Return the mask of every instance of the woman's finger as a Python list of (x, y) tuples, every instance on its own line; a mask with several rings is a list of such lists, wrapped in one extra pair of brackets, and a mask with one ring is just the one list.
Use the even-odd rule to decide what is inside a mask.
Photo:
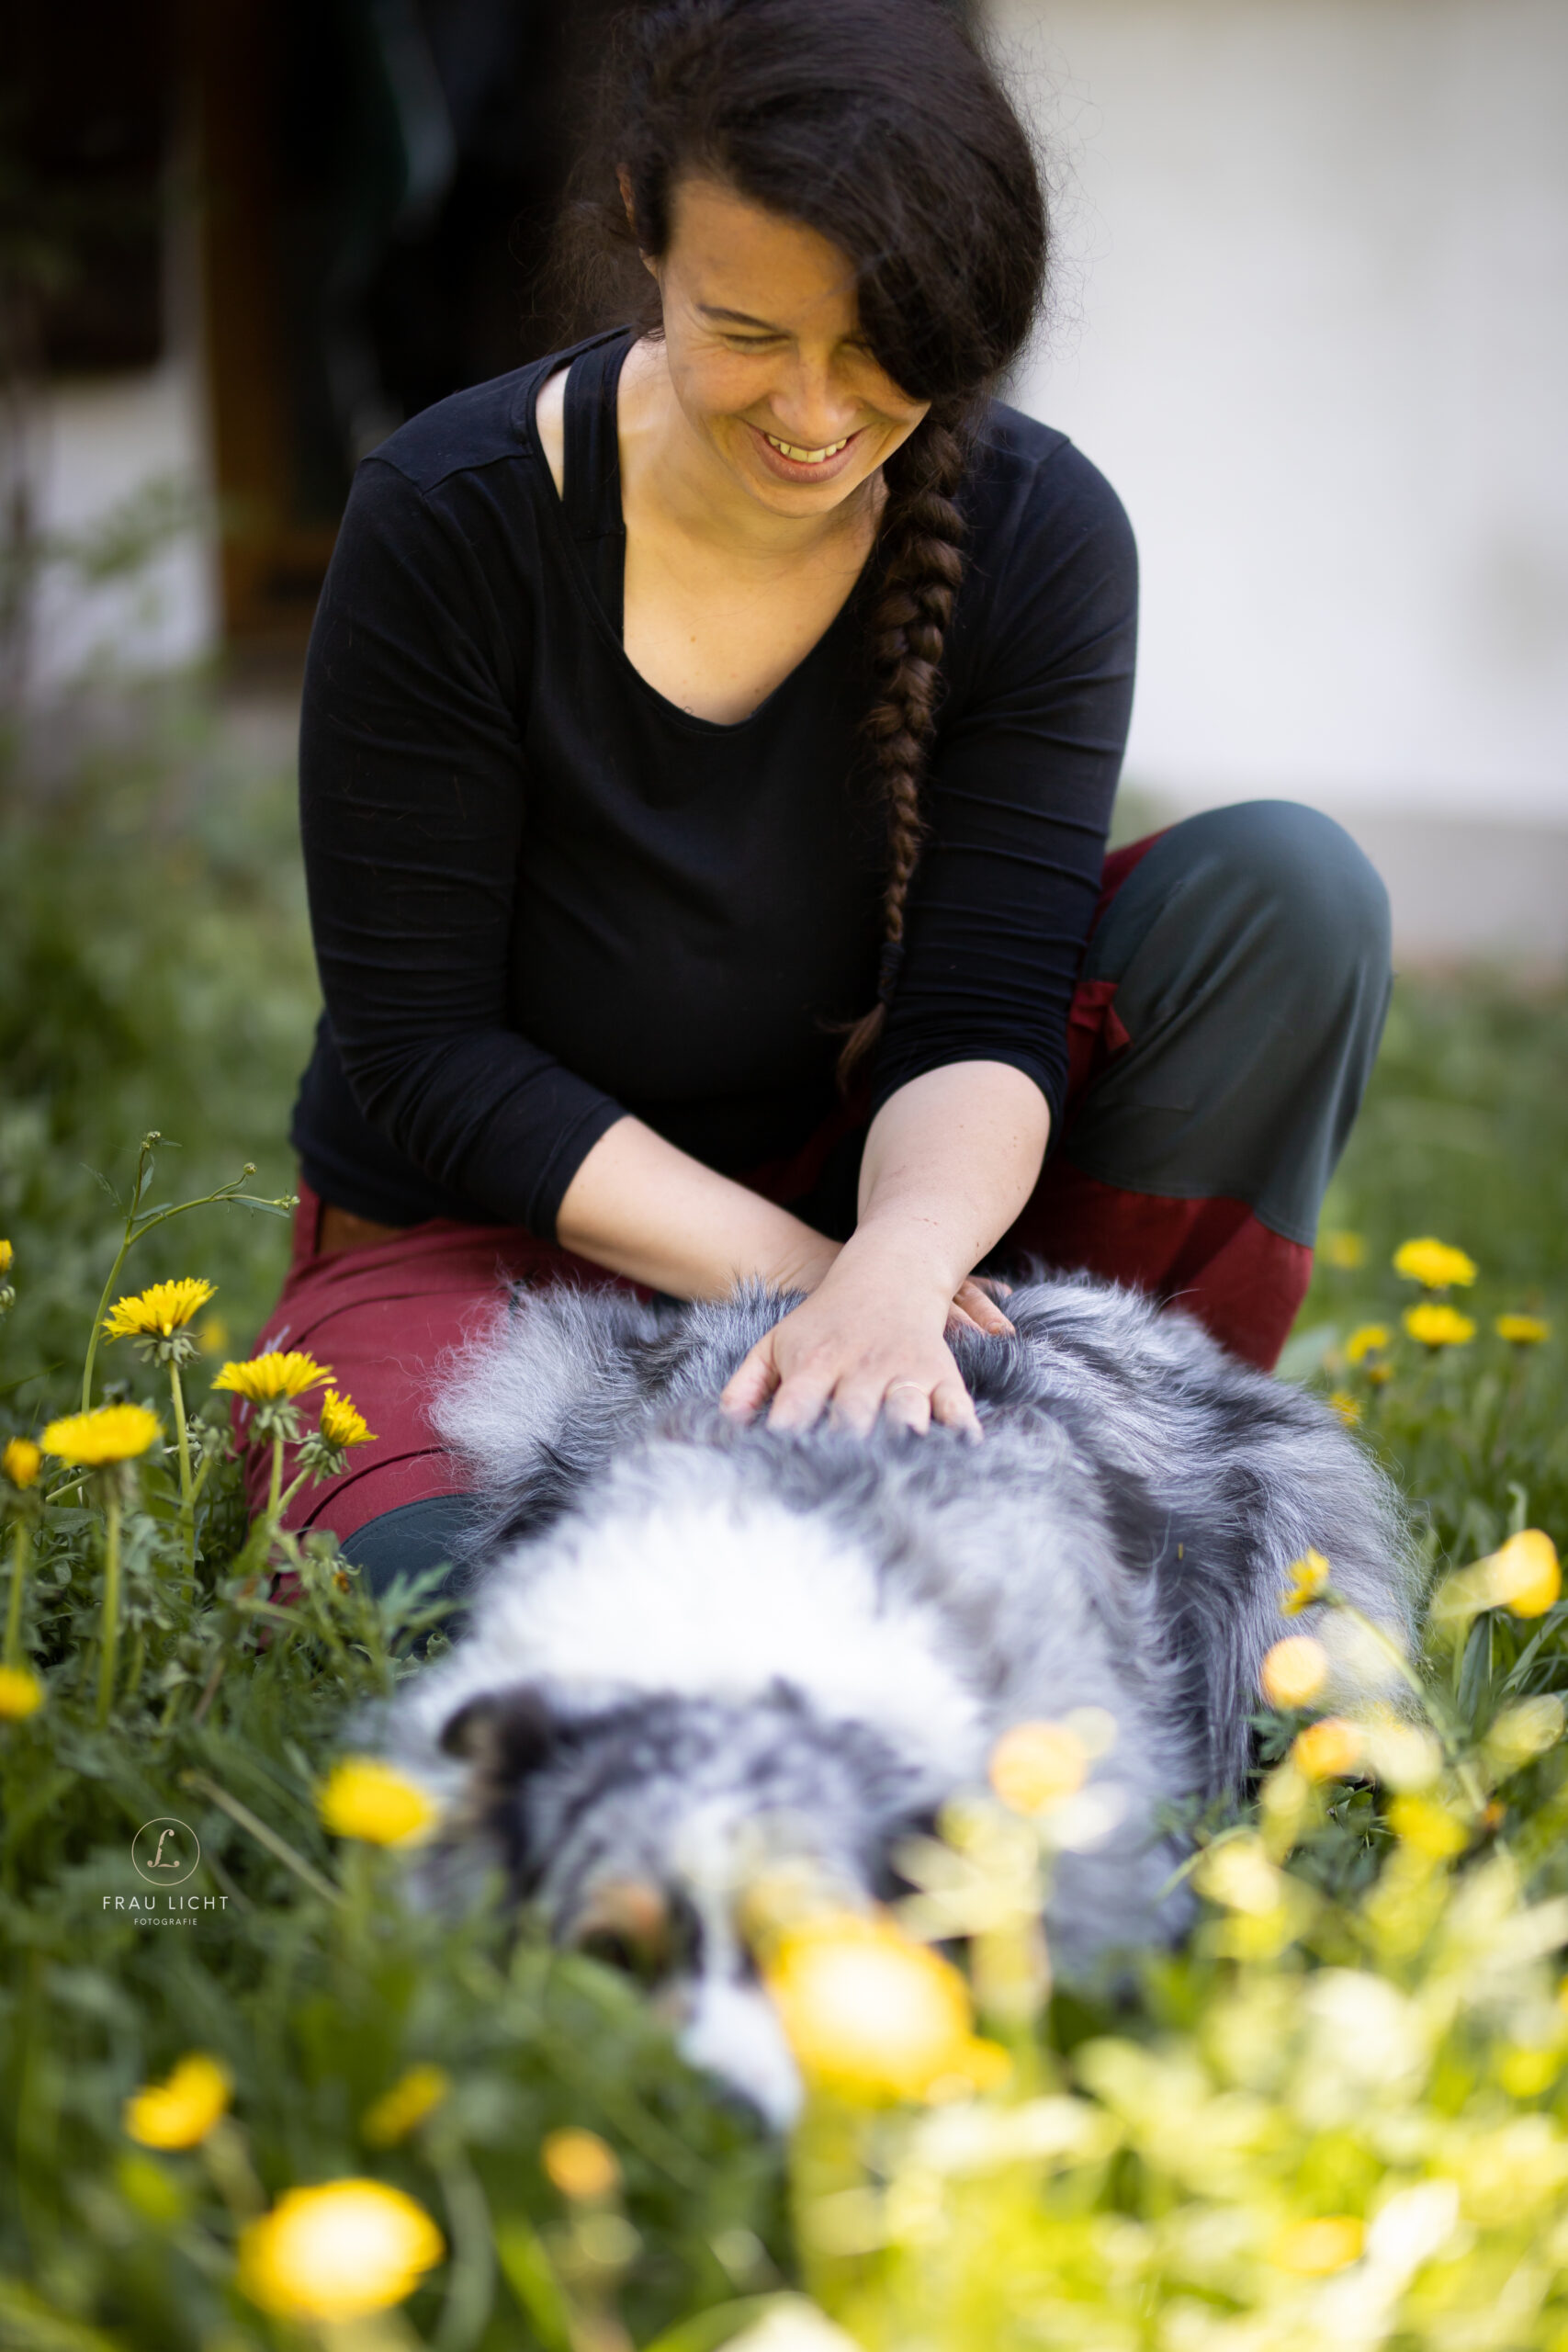
[(923, 1435), (929, 1428), (931, 1418), (931, 1396), (925, 1384), (912, 1378), (892, 1382), (882, 1398), (882, 1417), (890, 1425), (906, 1429)]
[(959, 1430), (978, 1442), (983, 1436), (983, 1431), (972, 1400), (962, 1381), (943, 1380), (933, 1392), (931, 1400), (931, 1418), (939, 1423)]
[(778, 1430), (792, 1430), (808, 1429), (819, 1419), (831, 1393), (831, 1382), (820, 1374), (803, 1371), (791, 1374), (777, 1384), (768, 1416), (768, 1427)]
[(972, 1277), (965, 1280), (955, 1295), (954, 1306), (969, 1317), (976, 1328), (996, 1336), (1013, 1336), (1016, 1329), (997, 1304), (988, 1288), (980, 1279)]
[(721, 1409), (738, 1419), (750, 1419), (780, 1386), (780, 1375), (771, 1350), (771, 1335), (749, 1351), (718, 1398)]

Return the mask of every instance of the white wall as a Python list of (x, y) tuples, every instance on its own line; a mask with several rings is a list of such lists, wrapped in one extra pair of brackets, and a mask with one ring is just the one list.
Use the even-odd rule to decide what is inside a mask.
[(1188, 806), (1280, 791), (1332, 808), (1568, 822), (1568, 8), (1562, 0), (992, 0), (1001, 53), (1063, 176), (1059, 315), (1013, 393), (1020, 405), (1068, 431), (1113, 481), (1130, 510), (1144, 558), (1144, 628), (1128, 779)]
[(171, 200), (167, 211), (164, 281), (165, 356), (153, 368), (89, 379), (68, 379), (40, 386), (28, 425), (26, 457), (40, 533), (75, 540), (154, 481), (184, 485), (205, 514), (204, 526), (169, 540), (132, 576), (89, 585), (70, 566), (51, 566), (43, 575), (29, 628), (28, 689), (34, 699), (48, 702), (87, 676), (126, 677), (181, 668), (215, 650), (220, 621), (209, 418), (200, 313), (197, 223), (190, 204)]
[[(32, 439), (32, 469), (39, 527), (45, 535), (73, 537), (92, 528), (154, 480), (187, 482), (198, 495), (207, 488), (203, 391), (194, 355), (177, 352), (151, 370), (51, 385), (41, 395)], [(69, 567), (51, 567), (43, 576), (30, 627), (29, 687), (35, 696), (47, 699), (86, 674), (132, 675), (180, 667), (205, 655), (217, 642), (219, 621), (215, 552), (209, 532), (188, 531), (163, 545), (135, 574), (89, 586)]]

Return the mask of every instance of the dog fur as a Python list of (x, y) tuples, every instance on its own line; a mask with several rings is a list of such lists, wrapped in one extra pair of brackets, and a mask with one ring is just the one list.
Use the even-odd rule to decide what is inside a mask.
[[(750, 1288), (723, 1305), (649, 1306), (612, 1289), (520, 1292), (443, 1377), (437, 1426), (474, 1478), (480, 1515), (467, 1572), (471, 1620), (449, 1653), (410, 1683), (393, 1706), (385, 1744), (443, 1798), (449, 1827), (422, 1868), (428, 1900), (454, 1902), (475, 1866), (498, 1860), (565, 1941), (581, 1934), (607, 1887), (656, 1889), (683, 2048), (783, 2123), (798, 2096), (793, 2068), (736, 1924), (739, 1896), (760, 1869), (797, 1861), (866, 1899), (892, 1890), (894, 1850), (955, 1793), (982, 1785), (988, 1751), (1009, 1725), (1095, 1705), (1115, 1718), (1116, 1745), (1097, 1775), (1108, 1835), (1060, 1860), (1045, 1915), (1057, 1965), (1070, 1971), (1180, 1928), (1188, 1898), (1164, 1891), (1183, 1849), (1161, 1816), (1180, 1799), (1234, 1789), (1248, 1759), (1248, 1719), (1292, 1561), (1314, 1546), (1331, 1561), (1336, 1586), (1402, 1643), (1409, 1639), (1415, 1566), (1393, 1490), (1328, 1408), (1227, 1356), (1188, 1316), (1080, 1275), (1031, 1279), (1008, 1301), (1016, 1339), (961, 1334), (954, 1348), (986, 1435), (777, 1431), (726, 1418), (716, 1400), (739, 1360), (790, 1303)], [(1340, 1701), (1366, 1693), (1368, 1660), (1343, 1617), (1318, 1608), (1299, 1621), (1329, 1647)]]

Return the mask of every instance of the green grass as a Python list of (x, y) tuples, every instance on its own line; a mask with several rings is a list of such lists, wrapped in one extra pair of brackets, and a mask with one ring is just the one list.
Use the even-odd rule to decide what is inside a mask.
[[(1528, 1621), (1494, 1607), (1428, 1657), (1427, 1696), (1449, 1745), (1414, 1813), (1389, 1805), (1397, 1772), (1303, 1794), (1284, 1760), (1302, 1718), (1262, 1714), (1258, 1801), (1199, 1823), (1207, 1904), (1193, 1943), (1099, 2001), (1060, 1996), (1043, 2015), (982, 2018), (1012, 2050), (1012, 2086), (948, 2115), (818, 2104), (788, 2164), (675, 2063), (660, 2022), (618, 1977), (514, 1935), (494, 1906), (451, 1925), (406, 1907), (395, 1857), (324, 1831), (314, 1791), (350, 1728), (410, 1671), (440, 1611), (415, 1589), (372, 1600), (323, 1546), (300, 1555), (303, 1603), (270, 1615), (228, 1464), (203, 1497), (199, 1567), (183, 1569), (169, 1472), (144, 1467), (125, 1520), (122, 1664), (108, 1724), (95, 1721), (106, 1549), (97, 1496), (10, 1498), (35, 1538), (22, 1631), (48, 1702), (0, 1731), (0, 2345), (42, 2352), (288, 2352), (327, 2340), (263, 2317), (234, 2284), (234, 2246), (249, 2214), (293, 2185), (364, 2173), (406, 2190), (436, 2216), (453, 2256), (365, 2352), (588, 2352), (717, 2346), (795, 2279), (867, 2346), (894, 2351), (1288, 2352), (1352, 2336), (1317, 2293), (1361, 2294), (1360, 2341), (1403, 2352), (1558, 2352), (1568, 2340), (1568, 2017), (1553, 1992), (1568, 1917), (1529, 1908), (1567, 1888), (1568, 1778), (1560, 1745), (1524, 1754), (1517, 1707), (1568, 1695), (1568, 1606)], [(287, 774), (255, 772), (197, 700), (47, 794), (10, 782), (0, 814), (0, 1228), (16, 1245), (16, 1307), (0, 1328), (0, 1442), (74, 1405), (91, 1311), (112, 1258), (140, 1136), (160, 1129), (159, 1199), (202, 1194), (255, 1161), (257, 1192), (288, 1191), (287, 1114), (316, 1008)], [(1291, 1351), (1292, 1374), (1347, 1395), (1410, 1498), (1436, 1580), (1529, 1524), (1568, 1540), (1562, 1344), (1568, 1313), (1568, 997), (1466, 982), (1400, 981), (1383, 1056), (1325, 1220), (1364, 1244), (1359, 1268), (1321, 1266)], [(213, 1278), (236, 1351), (271, 1305), (288, 1250), (281, 1221), (229, 1208), (196, 1210), (141, 1245), (124, 1285), (186, 1272)], [(1429, 2262), (1351, 2266), (1321, 2289), (1279, 2252), (1300, 2223), (1326, 2216), (1352, 2230), (1434, 2183), (1461, 2219)], [(235, 2077), (231, 2117), (201, 2148), (156, 2154), (126, 2137), (123, 2100), (193, 2047), (216, 2053)], [(1477, 1261), (1471, 1343), (1432, 1357), (1402, 1334), (1396, 1244), (1427, 1232)], [(139, 1927), (129, 1845), (142, 1823), (172, 1814), (200, 1836), (205, 1910), (192, 1928)], [(567, 2121), (600, 2132), (622, 2167), (608, 2215), (568, 2205), (540, 2169), (541, 2138)], [(366, 2133), (370, 2105), (414, 2063), (443, 2067), (451, 2088), (426, 2123), (389, 2148)], [(1346, 1359), (1348, 1333), (1372, 1320), (1394, 1331), (1384, 1385)], [(164, 1405), (164, 1381), (117, 1346), (103, 1362), (120, 1389)], [(1510, 1350), (1492, 1321), (1527, 1306), (1553, 1323), (1543, 1347)], [(1255, 1900), (1225, 1893), (1225, 1847), (1251, 1857)], [(225, 1422), (197, 1364), (188, 1388), (216, 1433)], [(1019, 2154), (1021, 2097), (1039, 2148)]]

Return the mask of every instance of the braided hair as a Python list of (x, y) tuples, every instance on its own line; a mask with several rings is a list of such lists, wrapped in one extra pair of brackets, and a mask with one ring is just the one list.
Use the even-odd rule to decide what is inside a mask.
[(865, 647), (872, 692), (860, 735), (888, 823), (883, 949), (875, 1003), (848, 1028), (838, 1068), (844, 1086), (884, 1029), (902, 959), (909, 893), (927, 830), (919, 788), (937, 719), (944, 645), (963, 573), (963, 487), (986, 394), (1022, 346), (1040, 305), (1048, 254), (1045, 201), (1030, 141), (956, 0), (643, 0), (616, 19), (592, 91), (592, 122), (568, 198), (558, 250), (557, 283), (580, 331), (628, 320), (645, 333), (660, 332), (658, 293), (641, 260), (668, 251), (676, 181), (696, 172), (722, 180), (749, 200), (812, 228), (845, 254), (854, 268), (861, 332), (884, 372), (928, 413), (882, 469), (886, 489)]

